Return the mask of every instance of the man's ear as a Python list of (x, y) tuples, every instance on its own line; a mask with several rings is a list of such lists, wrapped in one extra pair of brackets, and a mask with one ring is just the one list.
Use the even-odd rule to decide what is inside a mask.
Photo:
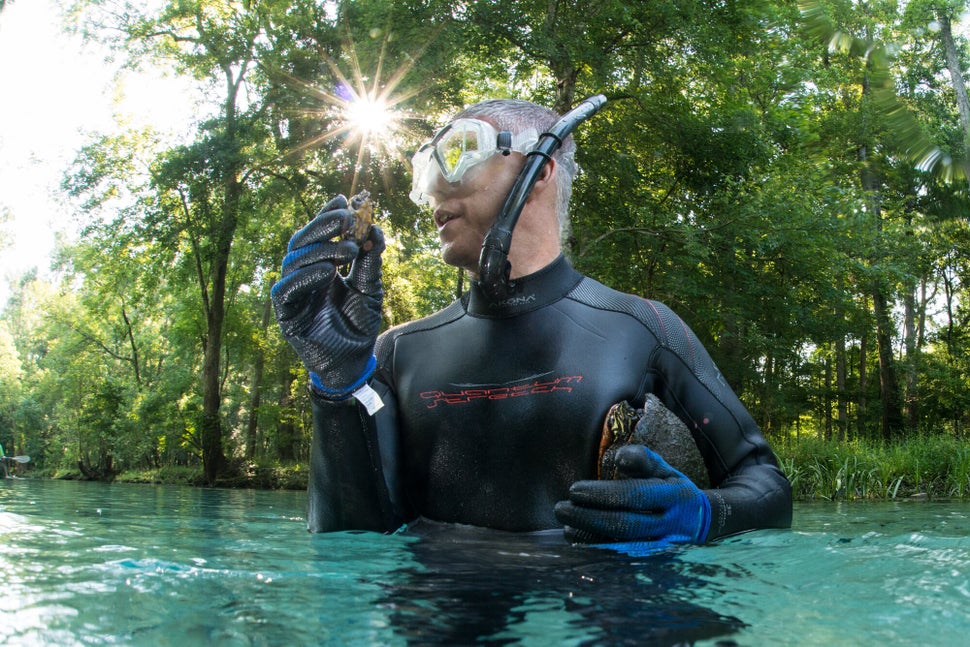
[(541, 171), (526, 201), (531, 201), (548, 191), (552, 191), (554, 195), (556, 190), (555, 179), (558, 172), (558, 162), (554, 159), (550, 159)]

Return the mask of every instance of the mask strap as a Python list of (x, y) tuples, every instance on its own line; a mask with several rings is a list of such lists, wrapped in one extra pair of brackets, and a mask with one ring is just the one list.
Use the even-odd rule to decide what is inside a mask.
[(507, 156), (511, 153), (513, 144), (512, 137), (512, 133), (509, 131), (500, 131), (497, 136), (496, 147), (498, 151), (500, 151), (503, 156)]

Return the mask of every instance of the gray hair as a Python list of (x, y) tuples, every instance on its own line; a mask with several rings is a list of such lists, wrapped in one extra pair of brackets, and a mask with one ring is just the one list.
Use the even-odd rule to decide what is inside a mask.
[[(555, 111), (528, 101), (512, 99), (491, 99), (474, 104), (461, 111), (453, 118), (480, 118), (488, 121), (500, 130), (506, 130), (517, 133), (532, 127), (540, 134), (546, 131), (559, 120), (560, 116)], [(562, 241), (566, 240), (569, 227), (569, 206), (573, 182), (578, 172), (578, 166), (575, 160), (576, 145), (571, 134), (565, 140), (553, 156), (558, 165), (557, 181), (557, 198), (556, 207)]]

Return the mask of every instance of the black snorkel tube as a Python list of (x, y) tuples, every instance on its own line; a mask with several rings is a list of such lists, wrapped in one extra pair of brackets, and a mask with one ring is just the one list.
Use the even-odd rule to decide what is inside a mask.
[(493, 300), (509, 297), (512, 286), (510, 282), (511, 264), (508, 259), (513, 230), (528, 197), (543, 169), (571, 132), (581, 123), (596, 113), (608, 101), (604, 95), (595, 95), (584, 100), (576, 107), (564, 115), (547, 131), (541, 134), (534, 148), (528, 152), (526, 161), (493, 225), (484, 239), (479, 266), (479, 279), (484, 292)]

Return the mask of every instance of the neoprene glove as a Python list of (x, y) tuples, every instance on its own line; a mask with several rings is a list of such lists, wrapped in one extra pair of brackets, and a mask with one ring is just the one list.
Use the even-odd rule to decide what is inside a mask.
[[(381, 254), (385, 247), (383, 233), (374, 225), (361, 247), (351, 240), (340, 240), (352, 215), (345, 196), (338, 196), (325, 205), (315, 218), (291, 238), (282, 265), (282, 279), (272, 287), (271, 296), (282, 334), (293, 347), (310, 373), (311, 382), (316, 392), (326, 398), (337, 400), (347, 398), (370, 377), (376, 365), (373, 348), (380, 329), (383, 288), (381, 280)], [(352, 263), (346, 278), (336, 268)]]
[(711, 518), (710, 500), (695, 484), (646, 446), (632, 444), (617, 450), (618, 479), (578, 481), (571, 486), (568, 500), (557, 504), (555, 511), (558, 520), (563, 523), (566, 538), (571, 542), (596, 544), (632, 555), (648, 554), (675, 543), (703, 543), (708, 535)]

